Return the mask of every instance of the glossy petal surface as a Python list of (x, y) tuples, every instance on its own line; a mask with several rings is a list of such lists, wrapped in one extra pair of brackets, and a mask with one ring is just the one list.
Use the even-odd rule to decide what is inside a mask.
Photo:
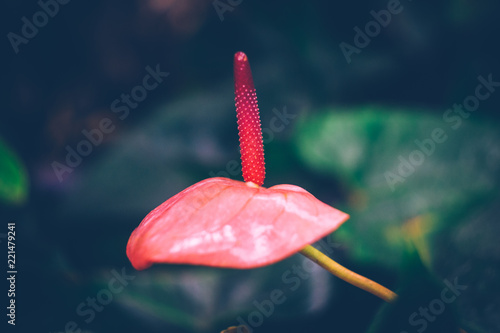
[(259, 187), (254, 184), (222, 178), (209, 178), (193, 185), (169, 199), (148, 214), (132, 234), (127, 245), (127, 254), (133, 266), (137, 269), (146, 269), (154, 263), (177, 263), (232, 268), (255, 268), (279, 261), (297, 252), (306, 245), (312, 243), (334, 231), (350, 216), (320, 201), (302, 188), (292, 185), (279, 185), (268, 188)]

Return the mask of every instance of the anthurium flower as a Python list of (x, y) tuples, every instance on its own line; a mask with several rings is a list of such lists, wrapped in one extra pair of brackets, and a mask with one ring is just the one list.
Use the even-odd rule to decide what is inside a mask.
[(146, 269), (154, 263), (172, 263), (201, 265), (231, 268), (252, 268), (267, 265), (286, 258), (337, 229), (350, 216), (320, 201), (304, 189), (293, 185), (279, 185), (268, 188), (262, 187), (265, 173), (263, 143), (256, 95), (250, 68), (247, 57), (243, 52), (237, 52), (234, 59), (236, 105), (244, 182), (219, 177), (206, 179), (191, 186), (169, 199), (149, 213), (131, 235), (127, 247), (127, 254), (133, 266), (137, 269)]

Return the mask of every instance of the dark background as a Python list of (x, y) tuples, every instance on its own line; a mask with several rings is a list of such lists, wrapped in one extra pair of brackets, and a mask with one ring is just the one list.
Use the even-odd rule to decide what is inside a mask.
[[(388, 2), (273, 1), (269, 2), (242, 1), (219, 16), (211, 0), (79, 1), (74, 0), (59, 6), (59, 12), (15, 53), (7, 36), (9, 32), (21, 34), (23, 15), (31, 20), (40, 7), (35, 1), (4, 2), (2, 10), (2, 110), (0, 114), (0, 139), (17, 158), (19, 171), (26, 179), (21, 198), (5, 195), (0, 203), (3, 234), (9, 221), (17, 222), (17, 330), (21, 331), (64, 332), (66, 322), (75, 321), (84, 332), (217, 332), (236, 323), (237, 316), (248, 316), (254, 299), (264, 300), (269, 290), (285, 288), (279, 276), (299, 257), (280, 266), (243, 272), (163, 265), (138, 273), (133, 270), (124, 254), (128, 236), (150, 210), (179, 191), (226, 168), (226, 163), (239, 158), (233, 99), (232, 66), (234, 52), (244, 51), (250, 59), (264, 124), (269, 123), (273, 107), (281, 110), (284, 106), (299, 119), (331, 107), (347, 108), (368, 105), (425, 109), (439, 117), (449, 107), (473, 92), (478, 74), (500, 79), (498, 1), (401, 1), (403, 10), (348, 63), (339, 46), (342, 41), (352, 45), (356, 26), (363, 28), (372, 18), (369, 11), (385, 9)], [(307, 278), (307, 285), (255, 331), (305, 332), (318, 329), (334, 332), (364, 332), (370, 325), (382, 302), (344, 283), (316, 272), (317, 280)], [(293, 150), (294, 122), (266, 145), (267, 170), (266, 187), (284, 182), (303, 186), (326, 203), (346, 202), (352, 192), (339, 177), (325, 176), (304, 164)], [(51, 165), (55, 161), (64, 163), (68, 146), (75, 148), (84, 137), (81, 131), (96, 128), (102, 118), (110, 118), (115, 127), (71, 173), (58, 180)], [(115, 271), (125, 270), (137, 278), (88, 324), (74, 311), (80, 303), (104, 289)], [(112, 101), (142, 82), (147, 66), (157, 66), (170, 75), (123, 119), (111, 111)], [(353, 259), (348, 248), (341, 245), (336, 257), (346, 265), (390, 287), (395, 287), (399, 271)], [(492, 96), (475, 116), (486, 123), (496, 124), (499, 96)], [(470, 319), (467, 332), (479, 332), (485, 317), (478, 316), (477, 322)], [(468, 303), (475, 309), (488, 306), (480, 297)], [(328, 294), (316, 303), (311, 293)], [(6, 296), (0, 290), (2, 309)], [(234, 303), (224, 303), (228, 297), (234, 297)], [(492, 323), (481, 328), (499, 327)], [(202, 291), (214, 287), (208, 295)]]

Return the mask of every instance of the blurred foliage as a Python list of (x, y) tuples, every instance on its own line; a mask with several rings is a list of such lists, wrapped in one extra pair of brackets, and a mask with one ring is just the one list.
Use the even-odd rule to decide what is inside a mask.
[(459, 333), (460, 322), (457, 314), (455, 301), (464, 292), (459, 288), (464, 288), (460, 283), (459, 278), (457, 285), (453, 285), (454, 280), (442, 283), (431, 274), (421, 261), (417, 251), (409, 246), (404, 252), (404, 264), (400, 278), (401, 284), (398, 289), (398, 297), (395, 302), (383, 305), (368, 333), (400, 333), (417, 332), (438, 333)]
[[(128, 309), (133, 316), (150, 318), (146, 324), (152, 327), (159, 324), (164, 327), (170, 326), (193, 332), (207, 332), (232, 325), (245, 324), (255, 325), (260, 320), (260, 324), (278, 322), (291, 315), (296, 316), (317, 310), (329, 302), (332, 292), (332, 284), (333, 276), (303, 257), (297, 255), (273, 265), (251, 270), (239, 270), (173, 265), (159, 265), (141, 273), (128, 268), (128, 273), (134, 277), (134, 282), (121, 293), (117, 299), (119, 305)], [(101, 286), (105, 286), (108, 280), (101, 273), (96, 280)], [(277, 291), (280, 295), (278, 303), (271, 303), (273, 293)]]
[[(363, 109), (331, 110), (307, 118), (299, 126), (295, 139), (299, 155), (305, 164), (317, 171), (334, 178), (339, 178), (350, 197), (342, 209), (352, 216), (334, 235), (335, 239), (347, 246), (352, 257), (358, 262), (385, 266), (395, 271), (406, 260), (405, 249), (409, 240), (413, 243), (426, 267), (440, 278), (452, 277), (460, 269), (467, 271), (468, 285), (477, 288), (485, 284), (482, 307), (491, 307), (500, 297), (498, 289), (492, 281), (483, 279), (485, 271), (498, 277), (498, 270), (494, 268), (500, 257), (495, 249), (497, 241), (483, 232), (475, 235), (476, 242), (463, 243), (455, 238), (458, 232), (462, 236), (477, 223), (473, 214), (489, 206), (495, 206), (494, 200), (498, 193), (500, 177), (500, 135), (498, 129), (491, 123), (469, 119), (454, 129), (442, 119), (420, 110), (387, 110), (382, 108), (368, 107)], [(461, 298), (459, 302), (463, 317), (488, 331), (499, 321), (487, 311), (477, 315), (477, 300), (469, 296)], [(494, 217), (482, 219), (482, 230), (498, 230)], [(439, 142), (432, 140), (435, 129), (442, 130)], [(473, 259), (478, 251), (484, 253), (475, 264)], [(471, 261), (476, 267), (477, 274), (471, 272)]]
[[(339, 240), (351, 244), (354, 257), (367, 262), (374, 262), (394, 268), (400, 263), (405, 232), (417, 237), (422, 246), (432, 239), (432, 235), (452, 224), (462, 222), (461, 217), (496, 192), (500, 178), (500, 136), (497, 129), (486, 123), (466, 123), (454, 130), (440, 118), (421, 111), (408, 112), (370, 108), (358, 110), (335, 110), (310, 117), (302, 122), (296, 134), (297, 149), (304, 163), (318, 171), (340, 178), (351, 196), (345, 209), (352, 217), (336, 234)], [(432, 132), (440, 128), (447, 136), (443, 143), (430, 143)], [(426, 145), (426, 149), (416, 144), (416, 140)], [(409, 221), (420, 216), (420, 221)]]
[(16, 205), (24, 203), (28, 194), (28, 176), (25, 168), (21, 161), (12, 150), (10, 150), (6, 143), (0, 139), (0, 200), (10, 204), (16, 204)]

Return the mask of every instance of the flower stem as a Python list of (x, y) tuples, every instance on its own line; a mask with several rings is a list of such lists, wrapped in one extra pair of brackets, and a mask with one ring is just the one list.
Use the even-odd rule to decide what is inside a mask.
[(376, 296), (377, 296), (387, 302), (392, 302), (396, 300), (397, 294), (377, 283), (354, 272), (342, 266), (312, 246), (308, 245), (299, 252), (334, 275), (347, 282)]
[[(312, 246), (308, 245), (299, 251), (303, 255), (328, 271), (334, 275), (347, 282), (376, 296), (377, 296), (387, 302), (394, 302), (398, 296), (397, 294), (377, 283), (354, 272), (342, 266)], [(467, 333), (464, 329), (460, 328), (460, 333)]]

